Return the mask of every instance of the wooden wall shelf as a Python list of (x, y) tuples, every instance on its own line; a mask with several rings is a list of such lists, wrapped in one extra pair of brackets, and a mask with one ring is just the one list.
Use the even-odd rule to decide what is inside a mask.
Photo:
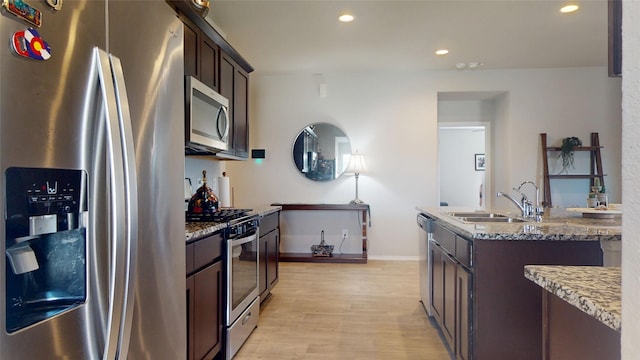
[(329, 257), (314, 256), (310, 253), (290, 253), (280, 252), (279, 261), (286, 262), (303, 262), (326, 263), (358, 263), (363, 264), (367, 262), (367, 221), (370, 227), (370, 208), (368, 204), (311, 204), (299, 203), (287, 204), (275, 203), (271, 206), (280, 206), (283, 211), (331, 211), (335, 210), (348, 211), (359, 211), (361, 215), (362, 254), (334, 254)]
[(591, 146), (585, 146), (575, 147), (573, 151), (580, 152), (582, 151), (590, 153), (590, 174), (549, 174), (548, 152), (558, 152), (562, 148), (553, 146), (547, 146), (547, 133), (540, 133), (543, 161), (544, 190), (543, 207), (552, 207), (551, 191), (550, 184), (550, 179), (590, 179), (590, 186), (594, 184), (594, 179), (599, 178), (602, 186), (604, 186), (604, 177), (602, 163), (601, 150), (604, 146), (600, 146), (599, 137), (598, 133), (591, 133)]

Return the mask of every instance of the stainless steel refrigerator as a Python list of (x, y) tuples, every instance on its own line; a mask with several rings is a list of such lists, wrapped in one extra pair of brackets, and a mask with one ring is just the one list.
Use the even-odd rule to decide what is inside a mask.
[(44, 0), (5, 0), (0, 20), (0, 196), (2, 262), (0, 266), (3, 293), (0, 297), (0, 359), (183, 359), (186, 355), (186, 316), (184, 218), (182, 193), (184, 165), (184, 82), (182, 24), (166, 1)]

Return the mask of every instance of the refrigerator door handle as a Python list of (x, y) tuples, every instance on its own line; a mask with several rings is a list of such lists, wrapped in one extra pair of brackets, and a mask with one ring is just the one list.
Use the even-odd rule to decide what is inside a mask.
[(127, 254), (125, 258), (125, 280), (123, 312), (120, 327), (119, 350), (118, 359), (127, 359), (133, 317), (135, 280), (136, 274), (138, 239), (138, 197), (136, 163), (132, 125), (127, 93), (122, 65), (120, 59), (110, 54), (111, 67), (114, 80), (118, 111), (119, 126), (122, 148), (124, 171), (124, 182), (126, 215), (126, 233), (125, 250)]
[(109, 202), (109, 221), (111, 250), (109, 262), (109, 300), (103, 356), (103, 360), (112, 360), (117, 358), (119, 350), (119, 342), (123, 311), (125, 290), (125, 264), (123, 260), (127, 254), (125, 243), (127, 230), (126, 225), (127, 212), (126, 203), (126, 192), (124, 183), (125, 175), (124, 157), (122, 153), (123, 147), (118, 116), (118, 107), (109, 57), (104, 50), (94, 47), (94, 59), (98, 74), (101, 95), (104, 101), (106, 124), (106, 144), (108, 175), (108, 181), (110, 185)]

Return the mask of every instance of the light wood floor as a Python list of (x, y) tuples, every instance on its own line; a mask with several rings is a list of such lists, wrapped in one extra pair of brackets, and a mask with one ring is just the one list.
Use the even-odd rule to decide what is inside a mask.
[(418, 261), (376, 261), (369, 260), (368, 264), (346, 264), (280, 263), (280, 280), (271, 297), (262, 308), (258, 327), (236, 355), (233, 360), (265, 359), (274, 360), (313, 359), (343, 359), (352, 360), (393, 359), (414, 359), (443, 360), (450, 359), (437, 332), (429, 322), (419, 301)]

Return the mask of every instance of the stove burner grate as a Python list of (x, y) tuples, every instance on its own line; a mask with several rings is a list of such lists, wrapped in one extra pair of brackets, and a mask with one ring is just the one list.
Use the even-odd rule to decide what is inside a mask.
[(186, 222), (226, 222), (246, 216), (252, 209), (222, 209), (212, 213), (200, 214), (186, 213)]

